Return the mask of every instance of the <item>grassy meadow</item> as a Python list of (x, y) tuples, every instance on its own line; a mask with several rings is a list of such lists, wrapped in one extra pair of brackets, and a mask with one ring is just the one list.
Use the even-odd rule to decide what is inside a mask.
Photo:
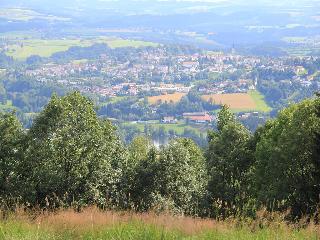
[(152, 213), (141, 213), (141, 214), (125, 212), (102, 212), (95, 208), (89, 208), (79, 213), (69, 210), (60, 211), (53, 213), (27, 214), (23, 212), (12, 215), (5, 220), (0, 221), (0, 239), (9, 239), (13, 240), (30, 239), (58, 239), (65, 240), (82, 239), (87, 240), (91, 239), (136, 240), (150, 239), (157, 240), (175, 240), (184, 239), (188, 240), (207, 239), (249, 240), (253, 239), (257, 240), (280, 239), (319, 239), (319, 226), (311, 225), (303, 229), (299, 229), (289, 225), (280, 220), (276, 220), (267, 224), (269, 226), (262, 226), (259, 220), (252, 222), (241, 223), (235, 220), (217, 221), (210, 219), (202, 219), (164, 214), (159, 215)]
[(256, 109), (259, 111), (264, 112), (268, 112), (272, 110), (273, 109), (269, 106), (268, 105), (264, 99), (264, 96), (259, 92), (255, 90), (252, 90), (247, 93), (250, 95), (250, 96), (254, 101), (256, 105)]
[(9, 45), (7, 52), (7, 55), (11, 56), (16, 59), (22, 60), (27, 58), (32, 55), (38, 55), (42, 57), (49, 57), (54, 53), (68, 50), (70, 47), (75, 46), (89, 46), (91, 45), (87, 42), (83, 42), (80, 40), (46, 40), (36, 39), (33, 39), (29, 40), (22, 40), (18, 42), (21, 44), (17, 44)]

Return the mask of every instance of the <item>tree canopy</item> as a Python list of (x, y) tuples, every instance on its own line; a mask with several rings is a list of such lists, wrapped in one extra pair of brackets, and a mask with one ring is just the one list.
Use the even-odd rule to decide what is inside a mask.
[(115, 128), (110, 121), (98, 118), (93, 102), (77, 92), (61, 97), (53, 96), (48, 104), (36, 118), (29, 129), (23, 129), (14, 113), (0, 113), (0, 203), (2, 207), (12, 207), (19, 203), (32, 207), (52, 209), (64, 207), (74, 207), (80, 210), (82, 206), (95, 205), (104, 208), (141, 211), (169, 211), (196, 216), (208, 216), (216, 218), (226, 218), (230, 216), (246, 216), (254, 217), (256, 211), (265, 206), (268, 210), (288, 211), (291, 221), (304, 216), (316, 217), (319, 205), (320, 181), (320, 98), (316, 97), (291, 106), (281, 111), (278, 117), (260, 126), (253, 135), (239, 122), (227, 106), (223, 106), (218, 115), (216, 128), (208, 132), (208, 148), (202, 149), (189, 138), (176, 138), (160, 148), (156, 148), (147, 136), (136, 137), (128, 146), (122, 143)]

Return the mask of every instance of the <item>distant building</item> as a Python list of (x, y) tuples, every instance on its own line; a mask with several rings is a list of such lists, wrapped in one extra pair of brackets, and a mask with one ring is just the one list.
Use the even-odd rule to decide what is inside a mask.
[(240, 119), (245, 120), (249, 118), (250, 117), (259, 117), (259, 112), (246, 112), (248, 113), (243, 113), (238, 116), (239, 118)]
[(174, 118), (176, 117), (171, 116), (167, 116), (162, 119), (162, 123), (167, 123), (172, 124), (177, 123), (177, 119)]
[(187, 62), (183, 62), (182, 65), (184, 68), (189, 68), (189, 69), (193, 68), (197, 68), (199, 66), (199, 62), (195, 62), (189, 61)]
[(307, 74), (307, 70), (302, 66), (297, 66), (295, 70), (296, 74), (299, 75), (303, 75)]
[(234, 55), (236, 54), (235, 44), (233, 43), (231, 51), (231, 54)]
[(195, 123), (211, 123), (213, 121), (213, 117), (208, 114), (209, 113), (203, 112), (197, 112), (193, 113), (184, 113), (183, 115), (184, 119), (188, 120)]
[(301, 85), (304, 87), (311, 87), (309, 86), (313, 83), (310, 81), (303, 80), (302, 82), (301, 80)]

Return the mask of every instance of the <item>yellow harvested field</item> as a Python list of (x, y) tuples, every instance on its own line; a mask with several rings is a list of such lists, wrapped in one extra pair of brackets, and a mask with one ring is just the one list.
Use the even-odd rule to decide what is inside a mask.
[(169, 103), (171, 102), (176, 103), (180, 101), (186, 94), (187, 93), (176, 93), (172, 94), (169, 94), (154, 96), (148, 98), (148, 101), (149, 103), (155, 105), (153, 104), (165, 103), (165, 102)]
[(254, 109), (257, 107), (255, 102), (251, 95), (246, 93), (234, 93), (232, 94), (219, 94), (203, 95), (202, 98), (203, 100), (214, 103), (214, 104), (223, 105), (227, 105), (232, 109)]

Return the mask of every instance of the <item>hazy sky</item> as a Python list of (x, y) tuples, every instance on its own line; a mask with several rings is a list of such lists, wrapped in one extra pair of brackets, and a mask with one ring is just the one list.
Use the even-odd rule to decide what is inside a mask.
[[(176, 3), (174, 8), (176, 9), (185, 7), (186, 4), (198, 9), (208, 9), (215, 7), (223, 6), (232, 8), (234, 6), (256, 7), (262, 8), (266, 6), (275, 8), (280, 7), (296, 9), (297, 8), (307, 7), (315, 9), (319, 8), (320, 0), (0, 0), (0, 5), (11, 6), (19, 6), (28, 7), (45, 8), (49, 9), (54, 7), (67, 8), (75, 7), (76, 8), (101, 8), (99, 7), (108, 8), (114, 8), (129, 11), (137, 8), (140, 7), (142, 12), (150, 9), (147, 7), (149, 7), (156, 11), (161, 3), (161, 2), (166, 3)], [(146, 8), (142, 7), (145, 2)], [(136, 1), (140, 4), (135, 5)], [(127, 7), (126, 3), (130, 3)]]

